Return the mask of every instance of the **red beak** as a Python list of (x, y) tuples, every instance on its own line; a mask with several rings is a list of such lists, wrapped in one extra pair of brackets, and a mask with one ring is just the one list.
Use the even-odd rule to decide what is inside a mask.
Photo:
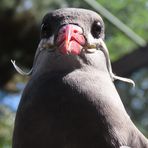
[(64, 54), (68, 54), (70, 53), (76, 55), (80, 54), (81, 50), (85, 44), (85, 39), (83, 35), (82, 36), (83, 31), (79, 26), (72, 24), (67, 24), (69, 25), (62, 26), (60, 29), (58, 33), (58, 37), (57, 38), (56, 43), (60, 52)]

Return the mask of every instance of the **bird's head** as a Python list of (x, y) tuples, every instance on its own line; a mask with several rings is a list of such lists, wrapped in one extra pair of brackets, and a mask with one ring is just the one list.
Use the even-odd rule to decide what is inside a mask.
[(96, 13), (92, 11), (83, 9), (69, 8), (65, 8), (63, 9), (59, 9), (50, 13), (46, 14), (44, 18), (43, 19), (41, 27), (41, 37), (40, 48), (45, 48), (52, 51), (57, 50), (61, 53), (64, 54), (68, 54), (79, 55), (83, 52), (95, 52), (95, 50), (97, 50), (96, 46), (99, 42), (99, 39), (104, 39), (104, 23), (101, 17)]
[[(104, 54), (99, 49), (105, 49), (104, 38), (104, 23), (100, 15), (93, 11), (85, 9), (73, 8), (63, 8), (47, 13), (44, 17), (41, 24), (41, 39), (38, 48), (36, 52), (34, 63), (36, 69), (39, 69), (39, 64), (37, 65), (36, 63), (43, 63), (43, 60), (47, 59), (45, 63), (51, 64), (50, 65), (50, 69), (55, 69), (59, 70), (62, 66), (62, 69), (70, 69), (81, 68), (84, 63), (87, 65), (89, 62), (89, 66), (99, 67), (101, 69), (107, 71), (107, 66)], [(41, 64), (44, 66), (49, 67), (45, 64)], [(107, 48), (105, 53), (108, 54)], [(109, 59), (109, 55), (107, 55), (107, 59)], [(52, 64), (55, 66), (51, 68)]]
[[(108, 50), (104, 42), (104, 38), (105, 34), (104, 32), (105, 28), (104, 23), (100, 15), (93, 11), (84, 9), (72, 8), (63, 8), (47, 13), (44, 17), (41, 26), (41, 38), (35, 57), (33, 69), (31, 73), (37, 71), (41, 72), (49, 67), (51, 67), (47, 70), (55, 69), (58, 70), (79, 68), (83, 65), (82, 63), (88, 64), (106, 72), (109, 73), (112, 80), (117, 79), (134, 84), (134, 82), (128, 79), (119, 77), (114, 75), (112, 71), (110, 59)], [(15, 63), (13, 60), (12, 62), (14, 66), (19, 73), (25, 74)]]

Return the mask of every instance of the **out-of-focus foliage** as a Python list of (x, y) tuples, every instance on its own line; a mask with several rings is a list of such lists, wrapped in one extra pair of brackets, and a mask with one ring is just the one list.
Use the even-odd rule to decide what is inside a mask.
[[(104, 0), (98, 0), (98, 2), (99, 2), (114, 15), (118, 18), (135, 32), (142, 37), (147, 41), (148, 41), (148, 35), (147, 37), (148, 27), (147, 23), (148, 19), (148, 1), (146, 0), (136, 0), (132, 1), (128, 0), (112, 0), (108, 5), (108, 1)], [(137, 45), (121, 32), (118, 29), (108, 22), (106, 22), (106, 37), (108, 46), (110, 50), (110, 53), (112, 60), (115, 60), (119, 58), (125, 54), (132, 51)]]
[[(0, 82), (6, 79), (10, 79), (11, 73), (9, 70), (11, 66), (10, 63), (10, 58), (16, 59), (22, 65), (26, 68), (30, 67), (39, 39), (39, 34), (40, 24), (41, 20), (45, 13), (54, 9), (65, 7), (79, 7), (94, 10), (82, 0), (0, 0), (0, 66)], [(118, 88), (125, 105), (131, 117), (139, 128), (144, 134), (148, 136), (148, 69), (138, 71), (131, 76), (136, 81), (136, 88), (132, 89), (128, 84), (121, 83), (117, 85), (117, 89)], [(122, 21), (148, 42), (148, 24), (147, 26), (148, 18), (148, 0), (136, 0), (132, 1), (128, 0), (114, 0), (110, 1), (102, 0), (96, 0)], [(109, 49), (112, 61), (114, 61), (126, 54), (133, 51), (137, 46), (137, 44), (130, 40), (130, 39), (104, 18), (105, 23), (106, 27), (106, 42)], [(11, 147), (11, 140), (13, 125), (14, 118), (14, 114), (7, 106), (0, 105), (0, 148), (6, 148)], [(17, 88), (14, 84), (18, 84), (18, 80), (24, 82), (24, 78), (16, 76), (14, 83), (6, 84), (7, 88)], [(4, 97), (0, 96), (0, 103), (3, 98)], [(8, 81), (4, 81), (4, 83)]]
[(0, 148), (7, 148), (11, 146), (12, 133), (14, 118), (15, 114), (7, 107), (0, 105)]
[(148, 136), (148, 68), (144, 68), (146, 69), (142, 69), (137, 72), (133, 73), (131, 77), (135, 82), (136, 86), (133, 88), (129, 85), (126, 83), (121, 82), (117, 84), (117, 88), (128, 113), (139, 129), (147, 136)]

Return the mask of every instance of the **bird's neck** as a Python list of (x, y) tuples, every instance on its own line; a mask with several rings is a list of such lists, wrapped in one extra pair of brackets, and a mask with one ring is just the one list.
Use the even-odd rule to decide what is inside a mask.
[[(46, 71), (46, 72), (48, 71), (49, 73), (53, 71), (56, 72), (54, 71), (61, 72), (59, 71), (71, 72), (77, 69), (81, 69), (85, 67), (92, 67), (96, 68), (97, 71), (103, 71), (107, 73), (108, 73), (107, 67), (106, 64), (106, 60), (104, 54), (100, 51), (98, 51), (94, 53), (88, 54), (89, 53), (85, 54), (85, 53), (78, 56), (74, 55), (63, 55), (56, 51), (57, 52), (50, 53), (46, 50), (42, 51), (41, 51), (35, 59), (33, 67), (33, 75), (38, 75)], [(43, 57), (45, 58), (42, 58)]]

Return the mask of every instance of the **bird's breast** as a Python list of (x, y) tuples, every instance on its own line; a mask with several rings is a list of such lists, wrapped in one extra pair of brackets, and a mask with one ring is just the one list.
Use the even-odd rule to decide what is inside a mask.
[[(98, 77), (98, 75), (91, 70), (91, 73), (84, 70), (77, 70), (67, 74), (63, 73), (45, 73), (39, 76), (34, 79), (31, 79), (24, 91), (18, 110), (16, 120), (17, 130), (13, 133), (16, 134), (18, 139), (24, 137), (25, 143), (29, 143), (27, 147), (31, 148), (33, 142), (36, 144), (36, 148), (46, 145), (52, 146), (56, 145), (61, 147), (61, 145), (65, 146), (65, 142), (70, 147), (84, 148), (82, 147), (89, 148), (91, 147), (96, 148), (101, 145), (105, 148), (108, 148), (108, 143), (105, 139), (109, 139), (108, 128), (111, 124), (106, 128), (105, 123), (110, 122), (108, 116), (109, 111), (105, 110), (110, 108), (105, 108), (105, 102), (114, 102), (112, 101), (107, 100), (107, 93), (113, 90), (105, 91), (108, 85), (112, 85), (112, 82), (106, 83), (111, 78), (104, 74), (104, 77)], [(112, 138), (114, 144), (117, 142)], [(112, 104), (117, 106), (115, 103)], [(106, 106), (110, 105), (108, 103)]]

